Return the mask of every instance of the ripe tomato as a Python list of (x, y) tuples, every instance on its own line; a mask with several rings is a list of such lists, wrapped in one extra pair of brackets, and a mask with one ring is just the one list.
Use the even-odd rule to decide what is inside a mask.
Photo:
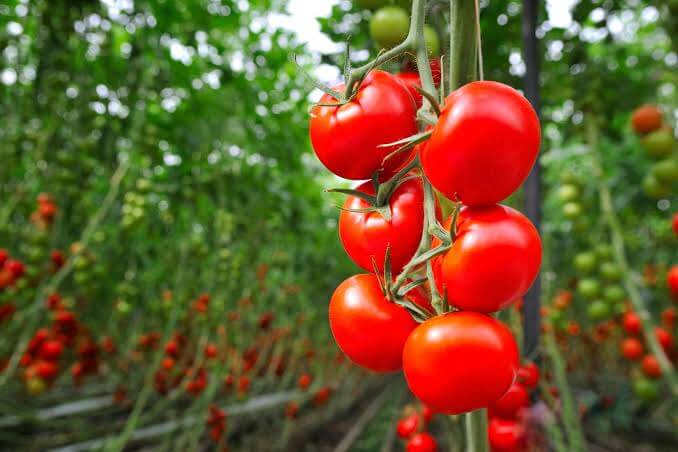
[(673, 214), (672, 221), (672, 228), (675, 236), (676, 235), (678, 238), (678, 212), (677, 212)]
[(403, 368), (405, 377), (412, 392), (423, 402), (437, 412), (452, 414), (458, 414), (489, 406), (503, 395), (514, 381), (519, 364), (518, 349), (515, 340), (507, 327), (493, 318), (474, 312), (453, 312), (430, 319), (418, 326), (408, 338), (403, 351)]
[(457, 199), (467, 205), (494, 204), (504, 199), (516, 190), (526, 178), (536, 159), (540, 143), (540, 129), (538, 117), (528, 101), (517, 91), (507, 85), (490, 81), (481, 81), (468, 84), (458, 89), (447, 97), (440, 117), (427, 146), (422, 149), (421, 159), (423, 168), (432, 185), (450, 199)]
[(627, 338), (622, 341), (621, 346), (621, 352), (624, 357), (629, 360), (637, 360), (642, 357), (644, 352), (644, 348), (642, 344), (638, 339), (634, 338)]
[(670, 290), (671, 294), (674, 299), (678, 300), (678, 265), (673, 265), (670, 269), (667, 274), (667, 284)]
[(417, 430), (419, 426), (419, 416), (415, 413), (404, 418), (398, 421), (396, 429), (398, 436), (402, 439), (406, 439), (412, 436)]
[(423, 432), (415, 435), (409, 440), (406, 446), (406, 452), (436, 452), (437, 448), (437, 443), (433, 437), (429, 433)]
[[(398, 186), (390, 198), (391, 219), (387, 220), (378, 212), (352, 212), (345, 210), (341, 212), (339, 222), (339, 234), (344, 248), (351, 259), (360, 267), (370, 272), (374, 271), (373, 259), (376, 261), (379, 271), (383, 272), (386, 249), (390, 247), (391, 268), (397, 274), (416, 252), (421, 238), (423, 223), (423, 187), (421, 177), (406, 181)], [(355, 196), (349, 196), (344, 205), (345, 209), (362, 209), (370, 207), (367, 202)], [(376, 194), (372, 182), (364, 182), (356, 190), (372, 195)]]
[[(310, 137), (315, 153), (323, 164), (334, 174), (347, 179), (361, 180), (370, 179), (376, 171), (382, 168), (388, 173), (392, 172), (411, 156), (406, 152), (401, 153), (383, 163), (383, 159), (398, 147), (378, 147), (381, 145), (397, 141), (417, 133), (416, 114), (416, 106), (406, 87), (391, 75), (383, 71), (375, 70), (366, 76), (354, 98), (343, 106), (315, 106), (311, 112), (310, 129)], [(324, 95), (319, 103), (336, 104), (337, 100), (328, 95)], [(339, 85), (338, 90), (344, 89)]]
[(641, 323), (640, 319), (636, 313), (632, 312), (628, 312), (624, 314), (623, 321), (623, 325), (624, 329), (628, 334), (632, 335), (636, 335), (640, 333), (641, 327)]
[[(449, 303), (463, 310), (489, 313), (502, 309), (525, 294), (536, 277), (541, 263), (541, 243), (537, 230), (524, 215), (514, 209), (500, 205), (463, 207), (458, 216), (456, 237), (450, 251), (442, 256), (438, 265), (434, 266), (439, 274), (435, 276), (440, 290), (446, 288)], [(448, 230), (451, 222), (447, 220), (446, 226)]]
[(521, 452), (526, 450), (526, 437), (524, 429), (519, 423), (514, 420), (508, 420), (496, 418), (490, 420), (488, 430), (489, 442), (493, 452)]
[(402, 366), (402, 351), (407, 338), (417, 325), (406, 309), (387, 300), (381, 290), (376, 276), (372, 274), (359, 274), (351, 277), (341, 283), (332, 296), (329, 307), (329, 315), (330, 327), (336, 342), (343, 352), (358, 365), (377, 372), (387, 372), (399, 370)]
[(417, 108), (419, 108), (422, 106), (423, 100), (422, 96), (415, 87), (421, 87), (421, 81), (419, 76), (417, 72), (407, 71), (395, 74), (395, 77), (405, 86), (406, 86), (416, 104)]
[(393, 47), (401, 43), (407, 35), (410, 25), (409, 20), (409, 16), (404, 9), (396, 6), (386, 6), (376, 11), (372, 17), (369, 24), (370, 34), (375, 41), (383, 48), (388, 48)]
[(661, 377), (662, 371), (658, 361), (655, 356), (651, 355), (647, 355), (642, 358), (641, 366), (644, 374), (648, 377), (653, 379), (657, 379)]
[(662, 318), (662, 322), (665, 327), (669, 329), (673, 329), (675, 325), (678, 318), (678, 314), (675, 308), (669, 307), (662, 311), (661, 318)]
[(642, 134), (657, 130), (662, 124), (662, 113), (655, 105), (644, 105), (639, 107), (632, 113), (631, 122), (633, 128), (636, 133)]
[(512, 384), (503, 396), (488, 407), (489, 408), (488, 412), (490, 417), (500, 417), (506, 419), (511, 419), (516, 418), (521, 409), (529, 407), (530, 403), (529, 394), (525, 386), (517, 382)]
[(535, 363), (531, 362), (520, 367), (518, 371), (518, 382), (522, 383), (525, 387), (530, 388), (535, 388), (538, 384), (540, 377), (540, 372), (538, 367)]
[(673, 336), (670, 332), (665, 329), (660, 327), (655, 327), (655, 335), (657, 340), (665, 352), (668, 352), (673, 346)]

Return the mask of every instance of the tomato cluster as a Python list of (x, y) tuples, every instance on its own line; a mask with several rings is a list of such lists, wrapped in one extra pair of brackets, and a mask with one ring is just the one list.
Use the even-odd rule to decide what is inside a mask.
[(492, 404), (488, 410), (489, 421), (488, 430), (488, 436), (493, 452), (516, 452), (527, 450), (528, 441), (526, 412), (530, 406), (530, 391), (535, 389), (539, 382), (540, 374), (538, 367), (533, 363), (528, 363), (520, 367), (517, 381), (513, 383), (503, 396)]
[(676, 143), (674, 132), (668, 124), (664, 123), (662, 113), (655, 105), (644, 105), (637, 108), (631, 116), (631, 124), (634, 130), (640, 137), (641, 145), (648, 157), (654, 160), (649, 173), (645, 175), (642, 184), (645, 192), (650, 198), (659, 199), (665, 197), (674, 191), (678, 182), (678, 154), (676, 154)]
[[(416, 146), (396, 147), (419, 132), (415, 111), (423, 99), (413, 87), (420, 84), (417, 76), (400, 74), (396, 77), (376, 69), (366, 76), (352, 97), (342, 101), (326, 94), (312, 110), (309, 132), (314, 151), (322, 163), (336, 175), (349, 179), (373, 179), (352, 190), (339, 190), (350, 194), (344, 205), (339, 220), (340, 237), (348, 256), (361, 268), (374, 273), (355, 275), (340, 283), (329, 304), (329, 324), (338, 346), (352, 361), (369, 370), (383, 373), (402, 369), (411, 391), (436, 412), (455, 414), (487, 407), (502, 397), (515, 381), (519, 360), (519, 350), (509, 328), (487, 314), (502, 310), (525, 294), (537, 276), (541, 262), (541, 241), (537, 230), (523, 214), (499, 203), (519, 188), (535, 162), (540, 144), (539, 119), (527, 100), (514, 89), (500, 83), (488, 81), (470, 83), (454, 91), (446, 99), (436, 124), (430, 127), (430, 138)], [(427, 219), (426, 188), (429, 183), (457, 206), (444, 226), (439, 223), (440, 211), (435, 198)], [(403, 296), (391, 288), (400, 281), (417, 279), (420, 286)], [(434, 293), (442, 295), (445, 307), (431, 304)], [(429, 249), (436, 251), (429, 259), (415, 260)], [(421, 250), (426, 234), (432, 234), (427, 250)], [(428, 264), (432, 269), (426, 283), (422, 277)], [(437, 226), (438, 234), (430, 232)]]
[(406, 452), (435, 452), (438, 447), (437, 440), (427, 431), (430, 423), (436, 413), (430, 407), (423, 405), (419, 409), (407, 404), (404, 408), (400, 418), (396, 426), (396, 432), (399, 438), (405, 441), (405, 448)]

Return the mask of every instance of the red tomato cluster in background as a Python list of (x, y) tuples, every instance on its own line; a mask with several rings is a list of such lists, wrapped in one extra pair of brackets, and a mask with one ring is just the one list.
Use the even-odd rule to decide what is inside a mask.
[(405, 448), (406, 452), (435, 452), (439, 449), (435, 438), (427, 431), (429, 425), (435, 414), (434, 410), (424, 404), (418, 409), (410, 405), (404, 407), (403, 412), (396, 426), (396, 432), (399, 438), (405, 441)]

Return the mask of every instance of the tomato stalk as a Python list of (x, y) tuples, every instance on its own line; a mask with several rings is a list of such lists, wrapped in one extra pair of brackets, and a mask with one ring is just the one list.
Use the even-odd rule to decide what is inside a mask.
[(662, 371), (662, 376), (667, 383), (674, 396), (678, 396), (678, 380), (674, 368), (657, 339), (654, 330), (654, 325), (649, 312), (646, 308), (635, 280), (631, 276), (631, 271), (627, 259), (621, 224), (614, 208), (611, 192), (605, 178), (605, 174), (598, 147), (599, 143), (598, 118), (593, 115), (586, 123), (587, 139), (595, 178), (598, 182), (599, 200), (603, 216), (608, 225), (614, 256), (617, 264), (624, 274), (623, 283), (634, 310), (640, 319), (642, 330), (650, 350), (657, 359)]

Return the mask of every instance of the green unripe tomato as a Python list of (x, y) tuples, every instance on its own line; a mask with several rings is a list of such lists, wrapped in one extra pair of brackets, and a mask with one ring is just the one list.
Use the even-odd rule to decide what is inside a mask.
[(597, 279), (593, 278), (583, 278), (578, 281), (577, 286), (577, 291), (580, 295), (586, 299), (591, 300), (595, 299), (600, 293), (600, 285)]
[(440, 41), (437, 32), (432, 26), (424, 25), (424, 37), (428, 54), (431, 57), (435, 57), (439, 56), (440, 52)]
[(150, 180), (143, 178), (136, 180), (136, 189), (143, 193), (147, 193), (151, 189), (152, 185), (152, 183)]
[(578, 185), (579, 183), (579, 178), (577, 174), (573, 171), (571, 170), (566, 170), (561, 173), (560, 180), (563, 184), (567, 184)]
[(641, 401), (646, 402), (651, 402), (656, 400), (659, 396), (659, 390), (658, 383), (645, 378), (637, 378), (633, 383), (633, 391), (636, 397), (638, 397)]
[(607, 302), (612, 303), (618, 303), (622, 301), (626, 298), (626, 294), (624, 290), (621, 286), (617, 285), (611, 285), (603, 288), (603, 297)]
[(565, 184), (560, 186), (557, 192), (558, 199), (562, 202), (565, 203), (576, 200), (579, 196), (579, 186), (572, 184)]
[(641, 139), (641, 143), (646, 153), (651, 157), (657, 159), (667, 158), (671, 153), (675, 144), (675, 139), (671, 130), (667, 128), (661, 128), (646, 135)]
[(388, 2), (388, 0), (356, 0), (356, 6), (360, 8), (372, 10), (374, 10), (386, 5)]
[(611, 262), (603, 262), (600, 266), (600, 274), (604, 280), (609, 281), (618, 281), (621, 277), (621, 270), (615, 263)]
[(391, 48), (401, 43), (407, 35), (409, 28), (409, 17), (405, 10), (399, 7), (393, 6), (386, 6), (376, 11), (370, 21), (369, 27), (372, 38), (383, 48)]
[(668, 184), (675, 183), (678, 179), (678, 159), (674, 158), (670, 158), (659, 161), (652, 166), (652, 174), (660, 183), (664, 183)]
[(651, 198), (658, 199), (666, 197), (670, 192), (670, 188), (659, 180), (652, 174), (647, 174), (644, 178), (642, 182), (642, 186), (645, 194)]
[(610, 317), (611, 313), (611, 309), (604, 301), (600, 300), (595, 300), (588, 306), (587, 311), (588, 316), (593, 320), (598, 321), (604, 320)]
[(572, 220), (578, 218), (582, 213), (582, 207), (580, 203), (574, 202), (569, 202), (564, 204), (562, 210), (563, 208), (563, 213), (565, 217)]
[(38, 377), (32, 377), (27, 380), (25, 384), (27, 393), (32, 396), (36, 396), (41, 394), (47, 389), (47, 385), (45, 381)]
[(574, 266), (577, 271), (584, 273), (591, 273), (596, 268), (597, 260), (596, 253), (589, 251), (578, 253), (574, 258)]
[(613, 250), (611, 246), (603, 243), (604, 244), (600, 244), (595, 247), (595, 252), (598, 257), (602, 260), (608, 259), (612, 258), (613, 254)]

